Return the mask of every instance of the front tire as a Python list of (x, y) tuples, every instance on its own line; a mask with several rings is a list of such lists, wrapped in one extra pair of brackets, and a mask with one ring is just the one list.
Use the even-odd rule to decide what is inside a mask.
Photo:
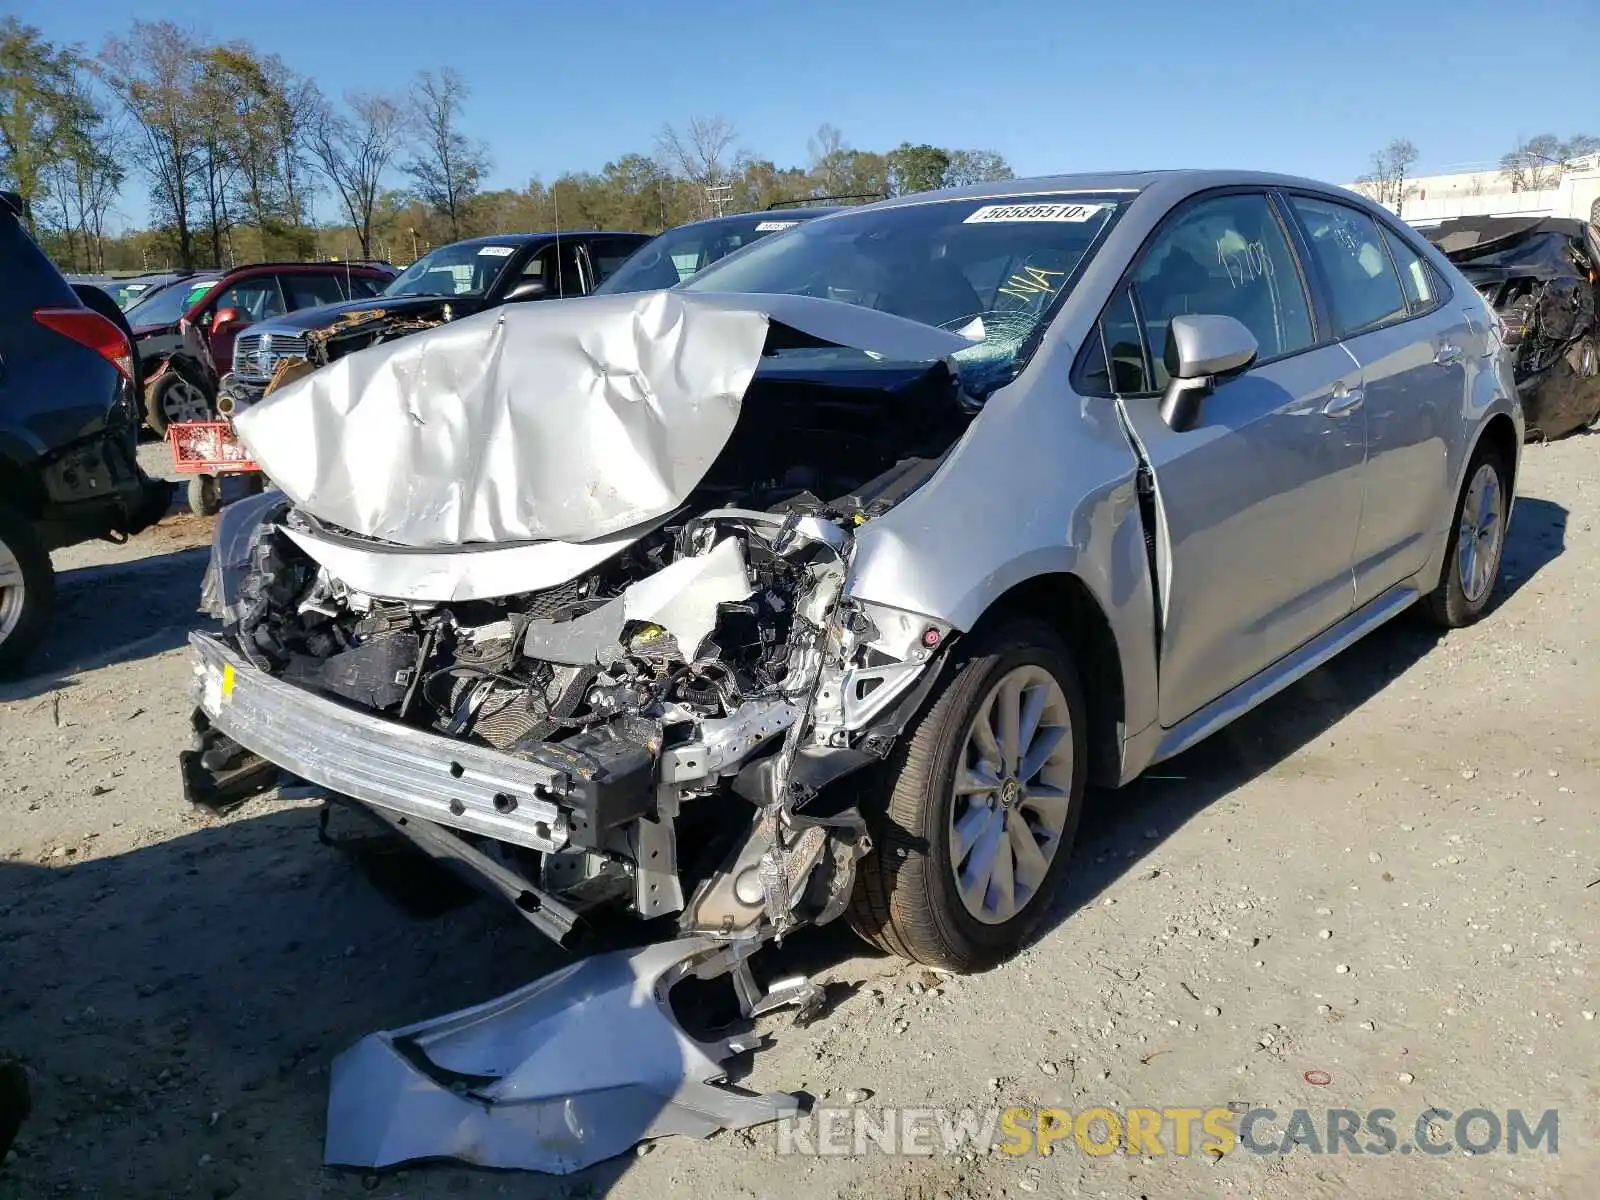
[(1083, 806), (1087, 759), (1085, 710), (1077, 673), (1065, 647), (1050, 627), (1033, 619), (1016, 619), (972, 635), (937, 699), (906, 729), (888, 763), (883, 807), (867, 813), (876, 851), (861, 863), (849, 923), (862, 938), (893, 955), (963, 973), (990, 968), (1020, 950), (1063, 876)]
[(1490, 446), (1480, 446), (1469, 465), (1452, 527), (1449, 552), (1442, 577), (1434, 591), (1424, 599), (1423, 613), (1437, 626), (1448, 629), (1464, 627), (1478, 621), (1487, 610), (1500, 574), (1510, 501), (1509, 472), (1500, 453)]
[(171, 366), (147, 391), (146, 404), (146, 422), (158, 437), (165, 438), (171, 425), (177, 423), (215, 421), (214, 403), (201, 386)]
[(42, 638), (54, 606), (54, 572), (48, 553), (28, 520), (14, 510), (0, 504), (0, 679), (16, 674)]

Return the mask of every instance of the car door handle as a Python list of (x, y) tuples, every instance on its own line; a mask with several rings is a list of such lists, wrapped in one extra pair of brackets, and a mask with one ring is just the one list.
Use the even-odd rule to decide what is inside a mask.
[(1323, 407), (1321, 411), (1327, 417), (1335, 419), (1359, 410), (1364, 402), (1364, 391), (1360, 388), (1349, 388), (1341, 384), (1335, 386), (1332, 397)]
[(1463, 357), (1461, 348), (1448, 344), (1440, 346), (1434, 360), (1436, 364), (1450, 366), (1459, 364)]

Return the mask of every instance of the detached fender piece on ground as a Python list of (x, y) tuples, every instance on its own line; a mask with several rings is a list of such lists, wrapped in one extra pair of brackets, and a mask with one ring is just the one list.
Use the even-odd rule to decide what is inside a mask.
[(723, 973), (737, 948), (709, 937), (691, 937), (583, 959), (496, 1000), (408, 1027), (369, 1035), (336, 1059), (332, 1067), (325, 1160), (330, 1165), (382, 1168), (420, 1159), (447, 1158), (487, 1167), (569, 1174), (624, 1152), (642, 1140), (679, 1133), (703, 1138), (721, 1129), (742, 1129), (800, 1112), (799, 1100), (786, 1094), (756, 1095), (720, 1085), (724, 1060), (755, 1045), (745, 1041), (700, 1042), (686, 1034), (671, 1014), (671, 987), (690, 975)]

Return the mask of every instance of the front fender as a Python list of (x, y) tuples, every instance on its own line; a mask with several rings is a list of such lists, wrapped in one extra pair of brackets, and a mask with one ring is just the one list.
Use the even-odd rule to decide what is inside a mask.
[(1081, 581), (1099, 605), (1116, 641), (1123, 677), (1126, 732), (1137, 732), (1155, 718), (1155, 605), (1136, 492), (1137, 461), (1110, 402), (1079, 398), (1060, 389), (1027, 388), (1020, 382), (993, 394), (983, 411), (932, 478), (888, 513), (862, 526), (857, 536), (848, 589), (855, 598), (921, 614), (966, 631), (1011, 590), (1040, 576), (1070, 575)]

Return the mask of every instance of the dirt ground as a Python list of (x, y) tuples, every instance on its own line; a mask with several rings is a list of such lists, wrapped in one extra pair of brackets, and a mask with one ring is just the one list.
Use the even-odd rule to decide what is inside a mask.
[(1227, 731), (1125, 791), (1094, 796), (1068, 887), (1036, 945), (983, 977), (949, 980), (869, 954), (837, 927), (803, 933), (759, 970), (815, 970), (838, 1002), (819, 1023), (797, 1030), (781, 1015), (762, 1023), (775, 1043), (738, 1068), (744, 1086), (864, 1106), (1269, 1107), (1278, 1111), (1392, 1108), (1402, 1144), (1425, 1109), (1559, 1110), (1559, 1153), (1267, 1154), (1087, 1154), (1067, 1138), (1050, 1156), (784, 1157), (771, 1127), (701, 1142), (675, 1138), (565, 1179), (432, 1165), (372, 1177), (320, 1165), (329, 1061), (356, 1038), (503, 993), (559, 961), (520, 921), (482, 900), (424, 919), (386, 899), (348, 857), (317, 843), (314, 808), (262, 798), (221, 821), (186, 808), (174, 760), (186, 741), (188, 653), (210, 522), (176, 516), (124, 547), (84, 546), (59, 553), (61, 610), (31, 677), (0, 691), (0, 1051), (22, 1056), (35, 1074), (36, 1111), (0, 1172), (0, 1198), (73, 1194), (122, 1197), (862, 1196), (1348, 1197), (1595, 1194), (1600, 886), (1595, 649), (1600, 440), (1585, 436), (1527, 450), (1498, 608), (1478, 627), (1441, 638), (1406, 620), (1380, 632)]

